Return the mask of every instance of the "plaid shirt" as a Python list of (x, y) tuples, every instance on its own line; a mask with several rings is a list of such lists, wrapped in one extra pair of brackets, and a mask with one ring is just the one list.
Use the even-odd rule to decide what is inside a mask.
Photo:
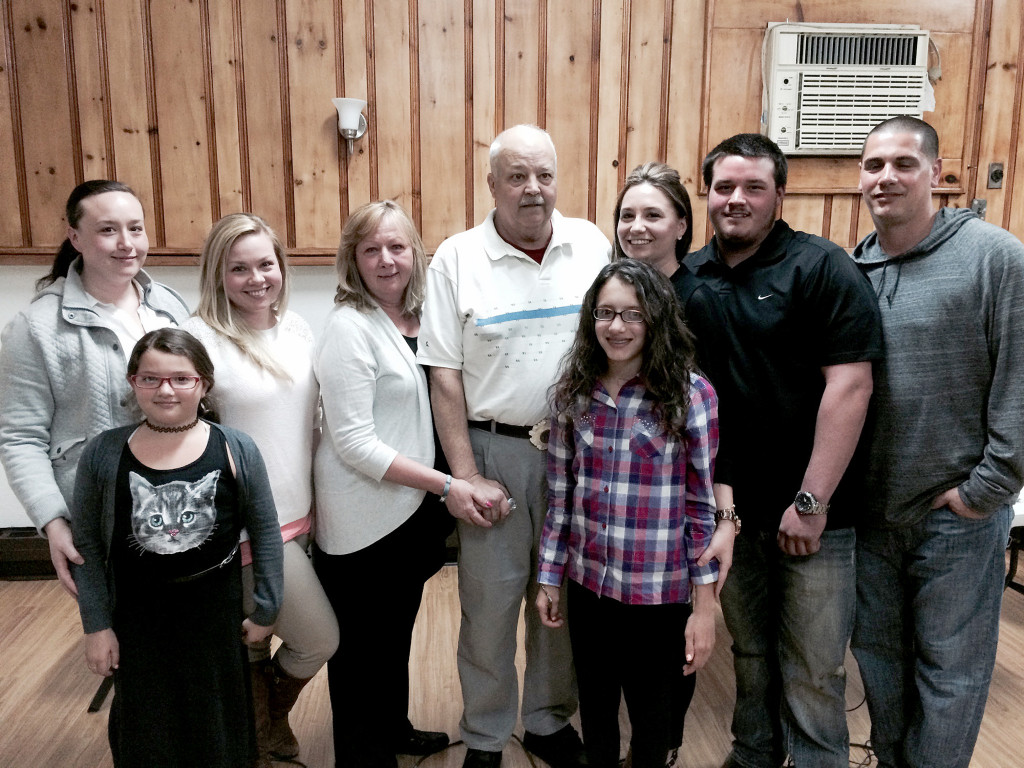
[(717, 398), (708, 380), (693, 373), (690, 383), (691, 404), (682, 441), (664, 431), (654, 412), (654, 403), (637, 377), (624, 385), (615, 402), (599, 381), (595, 386), (587, 413), (573, 421), (571, 439), (565, 440), (554, 416), (548, 448), (549, 507), (541, 539), (538, 578), (541, 584), (561, 586), (564, 574), (595, 593), (628, 604), (660, 604), (689, 602), (691, 584), (712, 583), (719, 577), (717, 560), (699, 568), (695, 563), (708, 544), (715, 526), (712, 475), (718, 440)]

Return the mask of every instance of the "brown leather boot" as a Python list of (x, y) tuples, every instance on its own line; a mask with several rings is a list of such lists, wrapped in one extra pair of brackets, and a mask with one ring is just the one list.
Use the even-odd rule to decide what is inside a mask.
[(257, 747), (257, 757), (252, 768), (272, 768), (268, 741), (270, 729), (270, 719), (268, 706), (272, 673), (270, 659), (250, 663), (250, 672)]
[(299, 679), (286, 673), (275, 657), (270, 666), (271, 673), (268, 706), (269, 722), (269, 731), (267, 739), (267, 745), (270, 755), (277, 759), (288, 760), (296, 757), (299, 753), (299, 745), (289, 725), (288, 717), (301, 691), (312, 678)]

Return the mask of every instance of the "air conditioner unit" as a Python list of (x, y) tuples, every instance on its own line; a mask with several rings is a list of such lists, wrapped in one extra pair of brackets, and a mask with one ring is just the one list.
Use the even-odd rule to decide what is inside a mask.
[(781, 22), (768, 24), (762, 51), (763, 95), (761, 132), (771, 138), (788, 155), (859, 155), (866, 134), (879, 122), (898, 115), (922, 116), (923, 111), (935, 109), (927, 69), (929, 33), (915, 25), (813, 24)]

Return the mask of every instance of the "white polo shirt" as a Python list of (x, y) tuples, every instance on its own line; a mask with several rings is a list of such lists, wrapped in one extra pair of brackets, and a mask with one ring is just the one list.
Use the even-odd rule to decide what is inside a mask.
[(557, 211), (552, 212), (553, 235), (540, 264), (502, 239), (495, 230), (493, 209), (481, 225), (448, 238), (439, 246), (428, 269), (426, 298), (420, 328), (418, 361), (424, 365), (462, 370), (469, 420), (492, 420), (515, 425), (531, 425), (548, 415), (548, 390), (557, 377), (560, 360), (573, 341), (583, 296), (601, 268), (609, 262), (611, 245), (601, 231), (589, 221), (564, 217)]

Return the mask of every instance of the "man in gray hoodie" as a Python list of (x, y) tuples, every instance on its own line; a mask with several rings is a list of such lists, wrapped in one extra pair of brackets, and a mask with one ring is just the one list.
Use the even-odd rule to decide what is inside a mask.
[(1024, 246), (1005, 230), (981, 221), (969, 210), (932, 207), (932, 188), (938, 184), (941, 167), (936, 130), (917, 118), (897, 117), (877, 125), (865, 141), (860, 167), (860, 189), (877, 230), (858, 244), (853, 257), (874, 285), (882, 317), (886, 357), (875, 369), (875, 419), (867, 477), (868, 503), (857, 529), (857, 619), (852, 645), (864, 681), (872, 724), (871, 738), (880, 766), (968, 766), (980, 726), (996, 654), (1005, 552), (1012, 505), (1024, 481)]

